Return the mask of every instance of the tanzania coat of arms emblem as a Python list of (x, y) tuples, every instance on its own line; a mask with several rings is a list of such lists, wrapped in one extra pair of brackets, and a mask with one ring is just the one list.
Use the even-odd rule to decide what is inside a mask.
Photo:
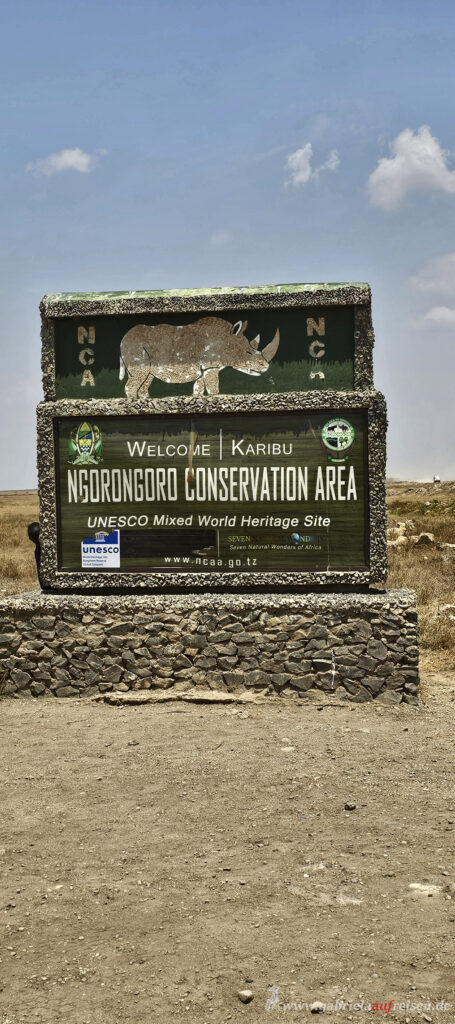
[(69, 454), (68, 461), (75, 465), (81, 465), (96, 464), (102, 461), (102, 447), (101, 434), (97, 425), (92, 425), (85, 421), (83, 421), (71, 431), (68, 443)]

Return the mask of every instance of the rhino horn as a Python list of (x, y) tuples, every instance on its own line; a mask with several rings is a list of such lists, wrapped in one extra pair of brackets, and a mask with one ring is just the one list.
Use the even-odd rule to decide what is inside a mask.
[(260, 334), (258, 334), (250, 343), (250, 345), (253, 349), (258, 350), (260, 342)]
[(278, 349), (280, 338), (279, 330), (277, 330), (275, 335), (272, 341), (262, 350), (262, 354), (265, 359), (269, 362), (273, 359)]
[(248, 322), (249, 321), (242, 322), (242, 320), (238, 320), (233, 326), (232, 329), (232, 333), (236, 335), (238, 335), (245, 332)]

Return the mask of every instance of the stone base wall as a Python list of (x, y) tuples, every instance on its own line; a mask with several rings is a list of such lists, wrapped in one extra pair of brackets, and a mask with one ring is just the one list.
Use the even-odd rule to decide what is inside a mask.
[(231, 691), (254, 688), (273, 693), (304, 695), (317, 689), (356, 702), (374, 699), (384, 703), (418, 703), (418, 660), (416, 595), (411, 590), (391, 590), (382, 592), (357, 593), (162, 595), (99, 596), (24, 594), (0, 600), (0, 657), (1, 687), (3, 695), (75, 697), (111, 690), (197, 687)]

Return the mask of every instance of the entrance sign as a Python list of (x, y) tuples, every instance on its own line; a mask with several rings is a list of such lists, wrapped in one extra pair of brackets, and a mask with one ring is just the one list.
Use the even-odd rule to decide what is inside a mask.
[(230, 288), (96, 294), (65, 294), (45, 296), (41, 305), (43, 349), (43, 381), (46, 400), (65, 399), (92, 400), (102, 398), (153, 399), (176, 396), (272, 394), (294, 392), (365, 389), (372, 387), (372, 355), (373, 337), (370, 288), (366, 284), (290, 285), (255, 288)]
[(383, 581), (386, 568), (384, 479), (386, 408), (382, 396), (372, 391), (323, 395), (225, 396), (132, 401), (43, 402), (39, 408), (39, 470), (43, 531), (42, 564), (45, 583), (55, 589), (138, 588), (157, 590), (179, 587), (198, 589), (364, 584)]
[(250, 287), (46, 296), (41, 303), (45, 400), (39, 408), (39, 466), (42, 524), (42, 573), (46, 584), (53, 589), (190, 590), (365, 585), (384, 581), (386, 572), (385, 449), (386, 414), (383, 397), (373, 390), (371, 295), (367, 284), (293, 284)]
[[(370, 584), (383, 584), (387, 571), (385, 484), (386, 404), (373, 387), (370, 288), (362, 284), (300, 285), (46, 296), (41, 304), (44, 401), (38, 406), (38, 456), (41, 548), (40, 581), (47, 594), (19, 595), (4, 602), (4, 691), (69, 697), (118, 690), (109, 700), (124, 699), (122, 691), (179, 686), (233, 691), (247, 689), (314, 697), (316, 688), (356, 703), (374, 698), (384, 704), (417, 703), (418, 680), (415, 594), (406, 590), (369, 590)], [(55, 658), (42, 664), (49, 642)]]
[[(108, 701), (125, 700), (123, 691), (178, 686), (236, 692), (239, 688), (314, 697), (317, 688), (354, 703), (374, 699), (386, 705), (417, 702), (418, 678), (415, 593), (368, 588), (385, 582), (387, 570), (385, 483), (386, 404), (373, 387), (370, 288), (361, 284), (302, 285), (48, 296), (41, 302), (44, 400), (38, 407), (38, 455), (41, 551), (40, 582), (47, 593), (14, 597), (4, 602), (4, 691), (69, 697), (118, 690)], [(55, 657), (41, 664), (49, 642)], [(28, 643), (35, 630), (39, 643)]]
[[(57, 420), (57, 445), (59, 568), (66, 570), (94, 569), (137, 571), (159, 569), (165, 572), (229, 572), (236, 569), (253, 574), (259, 570), (303, 573), (309, 570), (366, 570), (368, 563), (367, 412), (353, 408), (334, 418), (328, 411), (267, 414), (97, 417), (92, 425), (65, 418)], [(84, 437), (98, 438), (98, 449), (74, 459), (74, 437), (82, 430)]]

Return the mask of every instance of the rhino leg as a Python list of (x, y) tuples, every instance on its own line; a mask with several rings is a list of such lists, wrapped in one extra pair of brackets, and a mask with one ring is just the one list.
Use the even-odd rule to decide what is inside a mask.
[(147, 378), (143, 381), (138, 390), (137, 398), (149, 398), (149, 389), (152, 382), (154, 378), (154, 374), (149, 374)]
[(127, 366), (128, 376), (125, 386), (125, 394), (127, 398), (134, 399), (147, 398), (150, 385), (154, 375), (150, 372), (150, 368), (142, 366), (133, 365)]
[(193, 386), (193, 395), (198, 397), (204, 394), (205, 386), (204, 376), (202, 372), (194, 381)]
[(206, 394), (211, 395), (219, 394), (219, 369), (211, 369), (203, 371), (203, 376)]

